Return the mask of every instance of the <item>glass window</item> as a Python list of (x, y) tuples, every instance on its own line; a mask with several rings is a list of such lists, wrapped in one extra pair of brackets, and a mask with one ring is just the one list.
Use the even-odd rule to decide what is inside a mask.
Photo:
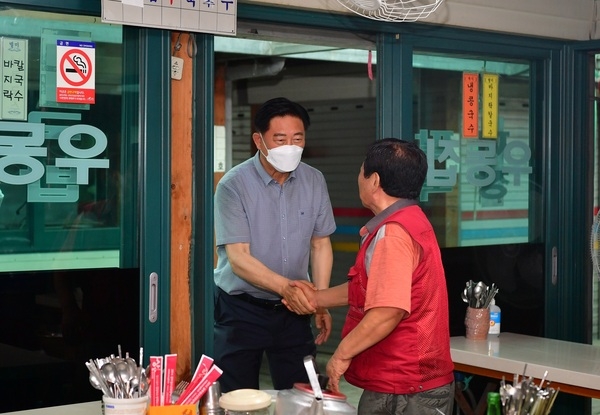
[(428, 209), (442, 247), (458, 247), (530, 242), (540, 238), (540, 232), (530, 218), (537, 213), (532, 210), (532, 198), (539, 198), (539, 187), (533, 175), (532, 137), (530, 131), (530, 91), (529, 64), (525, 62), (510, 62), (461, 57), (415, 54), (413, 61), (414, 71), (414, 113), (413, 128), (422, 148), (427, 154), (430, 167), (421, 200)]
[(2, 62), (3, 95), (0, 104), (0, 190), (2, 194), (0, 221), (0, 268), (6, 271), (111, 267), (119, 267), (121, 195), (124, 180), (121, 163), (122, 144), (121, 135), (122, 27), (96, 23), (91, 19), (79, 18), (65, 22), (57, 16), (31, 12), (20, 12), (16, 18), (10, 10), (0, 15), (0, 51)]
[[(523, 60), (506, 60), (495, 58), (418, 52), (413, 57), (413, 131), (429, 162), (428, 174), (421, 197), (421, 204), (434, 226), (442, 251), (448, 286), (450, 309), (451, 335), (464, 335), (464, 315), (466, 307), (461, 298), (461, 293), (469, 280), (482, 281), (489, 286), (494, 283), (500, 290), (496, 297), (497, 304), (502, 308), (502, 330), (511, 332), (543, 336), (544, 322), (544, 250), (539, 222), (541, 201), (541, 179), (536, 174), (534, 153), (536, 138), (531, 130), (532, 120), (530, 62)], [(525, 320), (519, 317), (525, 313), (530, 317)]]
[[(132, 76), (124, 77), (122, 27), (99, 23), (97, 18), (2, 8), (0, 12), (0, 50), (2, 93), (0, 100), (0, 311), (4, 317), (0, 321), (0, 412), (4, 412), (97, 400), (102, 394), (90, 385), (85, 361), (119, 353), (119, 347), (137, 359), (139, 348), (139, 269), (119, 267), (123, 263), (134, 264), (135, 259), (123, 257), (121, 246), (127, 246), (129, 255), (135, 251), (136, 240), (131, 233), (135, 226), (124, 222), (136, 204), (126, 203), (136, 192), (136, 182), (129, 172), (136, 171), (137, 134), (122, 131), (137, 131), (137, 120), (124, 120), (124, 91), (137, 100), (138, 84)], [(132, 79), (132, 85), (123, 86), (124, 79)], [(128, 122), (136, 128), (124, 128)]]

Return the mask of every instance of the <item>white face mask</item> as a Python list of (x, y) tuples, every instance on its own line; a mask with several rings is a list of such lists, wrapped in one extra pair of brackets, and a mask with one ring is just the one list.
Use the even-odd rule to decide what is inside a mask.
[[(290, 172), (296, 169), (300, 162), (303, 151), (302, 147), (294, 145), (283, 145), (268, 149), (268, 155), (265, 156), (267, 161), (279, 172), (284, 173)], [(261, 138), (266, 149), (266, 144), (261, 133)]]

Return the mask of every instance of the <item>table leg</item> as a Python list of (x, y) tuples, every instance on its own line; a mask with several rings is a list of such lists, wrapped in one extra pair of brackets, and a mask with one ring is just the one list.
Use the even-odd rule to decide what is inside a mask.
[(471, 407), (464, 395), (461, 387), (457, 384), (455, 387), (455, 402), (458, 406), (464, 415), (474, 415), (473, 409)]
[(498, 390), (498, 384), (493, 382), (488, 382), (475, 408), (472, 408), (470, 403), (466, 399), (462, 389), (457, 383), (455, 389), (455, 404), (460, 408), (461, 412), (465, 415), (485, 415), (487, 408), (487, 396), (489, 392), (496, 391)]
[(478, 403), (474, 413), (476, 415), (485, 415), (487, 408), (487, 396), (489, 392), (497, 391), (498, 389), (498, 385), (497, 383), (489, 382), (486, 386)]

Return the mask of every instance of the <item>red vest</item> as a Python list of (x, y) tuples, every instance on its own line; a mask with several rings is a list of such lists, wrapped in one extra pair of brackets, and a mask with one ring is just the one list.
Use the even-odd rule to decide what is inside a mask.
[(411, 311), (386, 338), (353, 358), (350, 366), (344, 376), (348, 382), (358, 387), (376, 392), (394, 394), (412, 394), (436, 388), (454, 381), (453, 366), (450, 353), (448, 305), (446, 282), (439, 247), (432, 226), (418, 205), (412, 205), (398, 210), (385, 219), (368, 235), (361, 245), (354, 265), (349, 272), (349, 308), (342, 334), (343, 338), (364, 318), (364, 308), (368, 279), (365, 267), (365, 255), (367, 248), (381, 226), (389, 222), (396, 222), (402, 225), (423, 250), (421, 260), (412, 276)]

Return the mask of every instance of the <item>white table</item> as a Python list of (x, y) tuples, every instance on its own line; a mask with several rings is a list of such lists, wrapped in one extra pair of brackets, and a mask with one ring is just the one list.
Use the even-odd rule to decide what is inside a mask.
[(504, 376), (507, 382), (512, 383), (514, 373), (522, 375), (526, 364), (526, 376), (532, 376), (539, 381), (547, 370), (546, 380), (552, 381), (550, 386), (555, 388), (560, 387), (561, 392), (593, 398), (600, 399), (600, 347), (591, 345), (523, 335), (504, 332), (497, 339), (495, 345), (489, 340), (470, 340), (463, 336), (452, 337), (450, 341), (451, 345), (451, 354), (457, 371), (475, 374), (492, 378), (500, 379)]
[(11, 415), (9, 414), (18, 415), (102, 415), (102, 405), (101, 401), (90, 402), (67, 405), (20, 411), (3, 413), (2, 415)]
[[(102, 401), (92, 401), (94, 402), (89, 402), (43, 408), (3, 413), (0, 415), (103, 415), (102, 410)], [(274, 404), (277, 396), (278, 391), (274, 390), (264, 390), (271, 395), (272, 401), (272, 408), (274, 408)]]

